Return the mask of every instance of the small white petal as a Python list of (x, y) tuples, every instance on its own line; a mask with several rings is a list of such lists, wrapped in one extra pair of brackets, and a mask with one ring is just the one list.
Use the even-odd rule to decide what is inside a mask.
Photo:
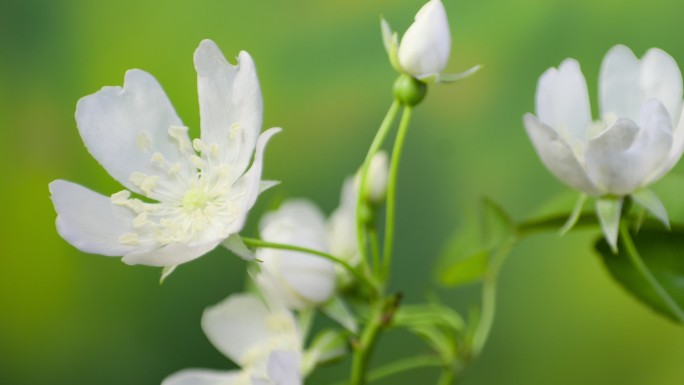
[(378, 151), (372, 158), (370, 163), (367, 177), (368, 179), (368, 199), (374, 203), (380, 203), (384, 200), (386, 195), (389, 170), (389, 162), (387, 153), (384, 151)]
[(557, 132), (541, 122), (533, 115), (528, 113), (524, 117), (524, 125), (533, 145), (545, 166), (559, 179), (570, 186), (591, 195), (596, 195), (601, 193), (588, 176), (583, 166), (577, 158), (567, 143), (559, 136)]
[(398, 52), (399, 62), (403, 70), (419, 78), (436, 74), (442, 72), (448, 61), (451, 48), (451, 39), (449, 26), (445, 8), (440, 0), (430, 0), (416, 14), (414, 23), (410, 26), (402, 37)]
[(536, 106), (537, 116), (540, 122), (552, 128), (572, 146), (572, 141), (587, 142), (587, 130), (591, 121), (591, 114), (588, 93), (585, 79), (580, 69), (579, 63), (572, 59), (565, 59), (558, 68), (549, 68), (540, 78), (536, 93)]
[(244, 376), (243, 372), (239, 371), (221, 371), (202, 369), (185, 369), (169, 376), (163, 380), (162, 385), (238, 385), (240, 378)]
[(596, 204), (596, 210), (602, 230), (607, 241), (613, 251), (617, 253), (617, 244), (619, 225), (623, 200), (622, 198), (598, 198)]
[(193, 245), (182, 243), (172, 243), (159, 248), (149, 250), (135, 251), (129, 253), (123, 256), (122, 261), (130, 265), (135, 265), (139, 264), (151, 266), (170, 267), (191, 261), (207, 253), (215, 248), (221, 241), (221, 239), (209, 242)]
[(648, 50), (642, 60), (641, 83), (643, 90), (644, 100), (653, 99), (658, 99), (663, 105), (671, 118), (671, 123), (673, 127), (678, 123), (681, 114), (683, 93), (682, 86), (682, 76), (676, 61), (669, 55), (665, 52), (657, 48), (653, 48)]
[(80, 134), (89, 151), (113, 177), (128, 189), (144, 195), (148, 195), (137, 185), (131, 182), (130, 175), (136, 172), (151, 176), (158, 176), (168, 189), (175, 189), (175, 184), (167, 179), (167, 173), (156, 166), (151, 160), (154, 153), (159, 153), (172, 164), (178, 162), (181, 166), (179, 172), (189, 175), (191, 170), (185, 162), (179, 162), (182, 153), (177, 142), (169, 134), (169, 129), (173, 126), (179, 127), (183, 125), (158, 82), (149, 74), (140, 70), (130, 70), (126, 72), (124, 87), (105, 87), (94, 94), (81, 98), (77, 104), (76, 119)]
[(222, 302), (205, 310), (202, 317), (202, 328), (209, 340), (216, 348), (233, 361), (243, 366), (250, 351), (259, 346), (267, 347), (272, 334), (265, 323), (269, 311), (263, 302), (252, 294), (234, 294)]
[(225, 162), (234, 166), (236, 177), (245, 171), (249, 163), (262, 123), (263, 102), (254, 62), (247, 52), (240, 52), (237, 66), (230, 65), (212, 40), (203, 40), (195, 52), (194, 60), (198, 78), (198, 92), (200, 104), (201, 128), (202, 141), (208, 145), (217, 144), (221, 150), (220, 159)]
[(131, 231), (135, 215), (129, 209), (119, 206), (113, 205), (110, 198), (95, 192), (77, 184), (61, 180), (55, 180), (49, 186), (52, 200), (58, 216), (56, 220), (57, 230), (64, 239), (83, 252), (98, 254), (108, 256), (120, 256), (137, 249), (133, 246), (122, 244), (119, 240), (120, 236)]
[(657, 100), (651, 100), (645, 104), (641, 114), (641, 128), (632, 121), (627, 119), (618, 119), (614, 124), (588, 143), (585, 155), (586, 166), (592, 179), (604, 192), (615, 195), (626, 195), (652, 181), (652, 175), (656, 174), (666, 164), (672, 141), (667, 112)]

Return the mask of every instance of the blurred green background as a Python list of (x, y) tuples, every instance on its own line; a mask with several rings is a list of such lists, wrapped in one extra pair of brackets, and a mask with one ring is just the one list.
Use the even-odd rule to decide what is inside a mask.
[[(262, 196), (243, 234), (254, 235), (258, 218), (271, 201), (287, 197), (310, 197), (328, 213), (336, 207), (343, 178), (357, 168), (391, 100), (390, 88), (394, 77), (381, 43), (378, 17), (382, 13), (399, 32), (406, 28), (423, 1), (302, 1), (92, 1), (0, 0), (0, 159), (2, 222), (0, 245), (0, 384), (158, 384), (168, 374), (186, 367), (229, 368), (232, 364), (209, 344), (198, 325), (202, 310), (243, 287), (245, 263), (222, 249), (179, 268), (163, 286), (158, 285), (159, 269), (125, 265), (117, 259), (79, 253), (56, 234), (47, 183), (58, 178), (74, 181), (109, 195), (120, 188), (84, 149), (73, 119), (77, 99), (107, 85), (121, 85), (125, 70), (140, 67), (158, 78), (184, 122), (198, 132), (198, 113), (192, 52), (203, 37), (215, 40), (229, 59), (248, 49), (257, 63), (265, 101), (265, 126), (284, 126), (267, 151), (265, 177), (284, 181), (281, 186)], [(639, 56), (652, 46), (660, 47), (684, 64), (681, 0), (582, 0), (494, 0), (484, 1), (444, 0), (454, 35), (449, 71), (455, 72), (483, 63), (481, 73), (457, 85), (432, 87), (410, 130), (399, 181), (397, 250), (392, 287), (406, 294), (406, 303), (421, 301), (430, 290), (433, 262), (452, 232), (468, 224), (463, 219), (482, 193), (502, 203), (518, 220), (565, 188), (542, 167), (525, 134), (520, 117), (532, 109), (537, 78), (545, 69), (570, 56), (581, 61), (594, 105), (597, 75), (603, 54), (616, 43), (628, 44)], [(674, 385), (684, 383), (684, 330), (637, 303), (613, 282), (589, 247), (598, 230), (588, 230), (558, 238), (553, 234), (530, 238), (517, 247), (502, 270), (498, 312), (491, 339), (463, 384), (577, 384)], [(400, 333), (390, 333), (381, 342), (374, 365), (426, 349), (417, 340)], [(442, 297), (462, 309), (477, 300), (477, 288), (439, 292)], [(327, 384), (346, 375), (346, 363), (318, 370), (308, 384)], [(384, 384), (429, 384), (434, 374), (426, 369), (388, 380)]]

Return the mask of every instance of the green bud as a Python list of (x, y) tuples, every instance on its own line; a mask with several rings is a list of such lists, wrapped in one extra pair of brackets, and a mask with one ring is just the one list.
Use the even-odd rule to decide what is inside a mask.
[(393, 89), (395, 97), (403, 104), (409, 106), (414, 106), (420, 103), (425, 97), (427, 90), (427, 84), (407, 74), (401, 74), (394, 83)]

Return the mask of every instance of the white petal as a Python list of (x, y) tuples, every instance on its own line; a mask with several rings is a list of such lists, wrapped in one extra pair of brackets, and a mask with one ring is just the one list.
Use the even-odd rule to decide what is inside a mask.
[(599, 103), (601, 114), (605, 115), (609, 113), (621, 118), (626, 118), (636, 122), (642, 104), (645, 100), (641, 88), (641, 65), (632, 51), (624, 45), (617, 45), (610, 49), (604, 58), (601, 66), (599, 78)]
[(649, 183), (653, 175), (662, 169), (667, 160), (672, 141), (667, 113), (658, 100), (652, 100), (645, 104), (641, 114), (641, 128), (629, 119), (618, 119), (614, 124), (588, 143), (585, 157), (587, 168), (592, 179), (604, 192), (620, 196), (628, 194)]
[(188, 262), (197, 258), (207, 253), (215, 248), (223, 239), (219, 239), (210, 242), (193, 245), (181, 243), (172, 243), (159, 248), (148, 250), (130, 252), (123, 257), (122, 261), (128, 264), (133, 265), (141, 264), (150, 266), (169, 267)]
[(403, 70), (419, 78), (436, 74), (442, 71), (447, 64), (451, 48), (451, 36), (446, 12), (441, 0), (430, 0), (416, 14), (414, 23), (410, 26), (402, 37), (398, 52), (399, 62)]
[(57, 231), (68, 242), (83, 252), (98, 254), (108, 256), (121, 256), (136, 249), (132, 246), (125, 245), (119, 242), (120, 236), (131, 231), (134, 215), (129, 209), (111, 204), (110, 198), (95, 192), (77, 184), (61, 180), (55, 180), (49, 186), (52, 201), (58, 216), (56, 220)]
[(612, 48), (605, 57), (601, 68), (600, 79), (600, 101), (602, 113), (610, 113), (637, 121), (643, 103), (650, 99), (657, 99), (662, 102), (670, 117), (673, 127), (679, 121), (682, 105), (682, 76), (677, 64), (671, 56), (659, 49), (654, 48), (649, 50), (640, 62), (630, 49), (621, 45)]
[(550, 68), (540, 77), (536, 93), (536, 106), (537, 116), (540, 122), (549, 126), (559, 133), (566, 141), (575, 140), (584, 143), (587, 139), (587, 129), (591, 121), (591, 114), (588, 93), (585, 79), (580, 69), (579, 63), (572, 59), (565, 59), (558, 68)]
[(348, 177), (343, 184), (340, 201), (340, 205), (331, 215), (328, 221), (328, 229), (331, 254), (346, 261), (353, 266), (360, 262), (360, 258), (356, 230), (356, 203), (357, 191), (356, 184), (353, 177)]
[(524, 117), (524, 125), (532, 143), (545, 166), (559, 179), (570, 186), (576, 189), (591, 195), (596, 195), (601, 193), (588, 176), (583, 166), (575, 156), (569, 146), (553, 129), (542, 123), (533, 115), (528, 113)]
[(607, 241), (614, 253), (617, 252), (617, 244), (619, 225), (623, 200), (622, 198), (598, 198), (596, 204), (596, 210), (602, 230)]
[[(673, 133), (673, 142), (668, 158), (668, 162), (665, 166), (661, 172), (662, 176), (675, 166), (682, 156), (684, 152), (684, 114), (681, 114), (680, 120)], [(656, 176), (653, 180), (657, 180), (660, 176)]]
[(298, 385), (303, 384), (299, 367), (300, 363), (300, 358), (297, 353), (288, 351), (275, 351), (270, 354), (268, 361), (267, 374), (272, 382), (277, 385)]
[(200, 108), (202, 140), (208, 145), (217, 144), (221, 150), (220, 156), (223, 162), (233, 165), (237, 177), (245, 171), (249, 163), (262, 123), (263, 102), (254, 62), (247, 52), (240, 52), (237, 66), (229, 64), (215, 43), (210, 40), (203, 40), (195, 52), (194, 60), (198, 78), (198, 89)]
[(237, 385), (239, 384), (238, 380), (245, 375), (240, 371), (221, 371), (202, 369), (185, 369), (169, 376), (163, 380), (162, 385)]
[(239, 196), (239, 199), (229, 199), (238, 202), (239, 217), (234, 221), (230, 233), (238, 233), (243, 227), (248, 212), (254, 204), (261, 191), (261, 177), (263, 162), (263, 152), (267, 143), (271, 137), (282, 130), (279, 128), (271, 128), (259, 135), (256, 146), (253, 162), (249, 170), (236, 181), (230, 193)]
[(159, 153), (170, 163), (180, 162), (181, 167), (180, 172), (189, 174), (191, 170), (190, 165), (181, 158), (181, 152), (177, 141), (170, 136), (168, 131), (171, 126), (183, 126), (160, 85), (150, 74), (140, 70), (130, 70), (126, 72), (124, 87), (106, 87), (94, 94), (81, 98), (77, 105), (76, 118), (80, 134), (88, 150), (114, 178), (131, 191), (144, 194), (139, 188), (130, 181), (131, 173), (140, 172), (146, 175), (159, 176), (161, 183), (167, 182), (169, 190), (174, 188), (174, 183), (167, 181), (167, 173), (150, 161), (155, 153)]
[(210, 341), (216, 348), (233, 361), (241, 365), (245, 364), (245, 359), (251, 350), (259, 346), (267, 346), (272, 334), (266, 325), (266, 321), (269, 311), (261, 300), (251, 294), (234, 294), (222, 302), (205, 310), (202, 319), (202, 328)]

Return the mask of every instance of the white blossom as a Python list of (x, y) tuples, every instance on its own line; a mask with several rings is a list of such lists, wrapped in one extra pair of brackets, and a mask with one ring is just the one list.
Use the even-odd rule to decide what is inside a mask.
[(430, 0), (416, 13), (414, 23), (406, 31), (402, 38), (398, 48), (398, 59), (402, 69), (418, 78), (422, 78), (441, 73), (445, 68), (449, 58), (451, 49), (451, 35), (445, 8), (440, 0)]
[[(271, 300), (280, 303), (290, 309), (305, 309), (320, 305), (327, 301), (334, 292), (336, 276), (334, 263), (321, 257), (302, 252), (268, 248), (259, 248), (256, 253), (260, 270), (255, 280), (263, 293)], [(329, 253), (329, 242), (323, 213), (310, 201), (299, 199), (284, 201), (277, 211), (265, 214), (260, 221), (260, 234), (263, 241), (292, 245)]]
[(460, 74), (444, 74), (443, 72), (448, 62), (451, 51), (451, 33), (445, 8), (441, 0), (430, 0), (416, 13), (414, 21), (405, 32), (399, 44), (397, 34), (393, 32), (387, 21), (381, 20), (383, 42), (391, 63), (397, 71), (411, 75), (416, 78), (424, 81), (451, 82), (463, 79), (477, 71), (481, 67), (478, 65)]
[(262, 123), (262, 97), (254, 64), (248, 52), (240, 52), (237, 66), (229, 64), (213, 41), (203, 40), (195, 52), (194, 61), (197, 72), (201, 125), (201, 138), (191, 140), (186, 126), (182, 123), (158, 82), (149, 74), (140, 70), (131, 70), (126, 73), (123, 87), (107, 87), (78, 101), (76, 119), (80, 134), (88, 150), (125, 189), (107, 197), (71, 182), (56, 180), (49, 185), (57, 214), (57, 229), (63, 238), (82, 251), (109, 256), (122, 256), (125, 263), (164, 266), (167, 273), (175, 266), (201, 256), (241, 230), (247, 214), (261, 191), (275, 183), (261, 181), (263, 151), (268, 140), (280, 128), (272, 128), (259, 135)]
[(603, 59), (599, 79), (599, 120), (592, 119), (586, 82), (577, 61), (567, 58), (559, 67), (547, 70), (539, 80), (536, 97), (536, 116), (528, 113), (524, 118), (526, 130), (543, 163), (555, 176), (568, 185), (589, 195), (598, 197), (597, 210), (607, 239), (615, 248), (621, 204), (624, 196), (630, 195), (660, 219), (667, 223), (667, 214), (655, 195), (644, 189), (667, 173), (678, 161), (684, 149), (684, 125), (681, 121), (682, 99), (682, 77), (676, 62), (661, 49), (650, 49), (642, 59), (638, 59), (629, 48), (619, 45), (612, 48)]
[(223, 371), (204, 369), (185, 369), (171, 375), (162, 381), (162, 385), (300, 385), (302, 381), (300, 367), (302, 356), (301, 336), (291, 313), (283, 308), (269, 309), (259, 298), (251, 294), (234, 294), (222, 302), (206, 310), (202, 317), (202, 328), (210, 342), (222, 353), (240, 366), (240, 370)]

